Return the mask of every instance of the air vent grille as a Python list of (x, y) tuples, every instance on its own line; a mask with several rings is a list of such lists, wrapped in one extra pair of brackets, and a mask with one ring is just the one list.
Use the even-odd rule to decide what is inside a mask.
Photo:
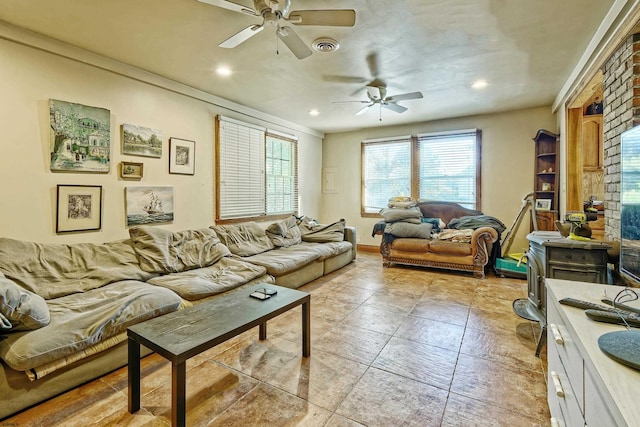
[(313, 41), (312, 46), (313, 49), (319, 52), (326, 53), (337, 51), (341, 45), (336, 40), (328, 37), (322, 37), (324, 38), (319, 38)]

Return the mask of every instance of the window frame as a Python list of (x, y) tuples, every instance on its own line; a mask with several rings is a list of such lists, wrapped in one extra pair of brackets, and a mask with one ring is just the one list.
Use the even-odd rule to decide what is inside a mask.
[[(299, 210), (298, 189), (299, 178), (298, 169), (298, 138), (294, 135), (290, 135), (227, 117), (218, 115), (215, 122), (215, 223), (219, 224), (243, 222), (256, 220), (260, 221), (284, 219), (292, 215), (297, 215)], [(254, 207), (254, 212), (261, 210), (261, 214), (241, 215), (228, 215), (224, 213), (223, 204), (225, 203), (222, 189), (226, 180), (222, 175), (224, 168), (222, 164), (224, 155), (221, 155), (225, 143), (222, 128), (224, 123), (241, 127), (245, 132), (258, 131), (262, 146), (260, 150), (261, 164), (258, 181), (261, 181), (257, 188), (252, 189), (253, 195), (259, 197), (258, 202)], [(293, 191), (292, 200), (293, 210), (270, 214), (267, 209), (267, 137), (291, 143), (293, 182)], [(263, 207), (255, 209), (261, 203)], [(239, 183), (238, 178), (233, 183)]]
[[(462, 136), (466, 134), (475, 134), (475, 199), (474, 206), (470, 209), (481, 210), (481, 172), (482, 166), (481, 162), (482, 132), (480, 129), (463, 129), (452, 131), (424, 133), (409, 136), (411, 140), (410, 166), (411, 170), (410, 176), (411, 186), (411, 197), (416, 200), (420, 200), (420, 151), (419, 153), (420, 140), (429, 138)], [(365, 177), (366, 161), (366, 147), (376, 143), (390, 143), (397, 142), (401, 143), (406, 141), (402, 135), (392, 137), (364, 140), (361, 143), (361, 217), (381, 218), (379, 213), (368, 212), (365, 205), (366, 193)]]

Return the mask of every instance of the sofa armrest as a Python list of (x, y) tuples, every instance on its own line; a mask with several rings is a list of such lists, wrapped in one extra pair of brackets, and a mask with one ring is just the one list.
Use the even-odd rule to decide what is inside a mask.
[(345, 241), (349, 241), (352, 245), (352, 259), (354, 260), (356, 259), (357, 245), (357, 241), (356, 228), (352, 226), (345, 226), (344, 231), (344, 239)]
[(493, 227), (481, 227), (476, 229), (472, 235), (471, 246), (472, 255), (477, 265), (486, 265), (487, 261), (488, 261), (493, 243), (497, 241), (498, 237), (498, 233)]

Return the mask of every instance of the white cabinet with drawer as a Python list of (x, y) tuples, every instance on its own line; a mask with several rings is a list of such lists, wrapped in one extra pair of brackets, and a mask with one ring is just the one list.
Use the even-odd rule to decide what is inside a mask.
[(598, 348), (598, 338), (604, 333), (625, 329), (620, 326), (592, 321), (584, 314), (584, 310), (559, 304), (559, 300), (568, 297), (600, 304), (605, 294), (612, 299), (623, 287), (554, 279), (545, 279), (547, 290), (547, 315), (548, 399), (553, 425), (572, 427), (576, 426), (607, 427), (640, 426), (640, 372), (612, 360)]

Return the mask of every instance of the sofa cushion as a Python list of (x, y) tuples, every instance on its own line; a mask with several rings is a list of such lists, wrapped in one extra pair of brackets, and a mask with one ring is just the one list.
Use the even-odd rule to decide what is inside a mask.
[(409, 237), (426, 239), (430, 239), (433, 226), (431, 223), (414, 224), (402, 222), (387, 223), (384, 230), (385, 233), (398, 237)]
[(285, 220), (274, 223), (267, 227), (265, 231), (272, 243), (277, 247), (285, 247), (297, 244), (301, 242), (301, 231), (297, 224), (297, 220), (295, 216), (291, 216)]
[(177, 310), (181, 303), (181, 299), (173, 291), (137, 281), (126, 280), (114, 283), (82, 293), (68, 295), (48, 301), (52, 321), (45, 327), (33, 331), (10, 333), (0, 343), (0, 357), (13, 369), (23, 371), (49, 363), (75, 353), (122, 332), (129, 326), (160, 315)]
[(70, 244), (40, 244), (4, 238), (0, 238), (0, 270), (9, 278), (22, 287), (41, 296), (46, 300), (101, 287), (109, 283), (127, 279), (145, 281), (155, 275), (141, 269), (130, 240), (112, 242), (101, 244), (84, 243)]
[(262, 228), (256, 222), (243, 222), (243, 223), (223, 225), (218, 225), (210, 227), (216, 232), (223, 244), (227, 246), (232, 253), (239, 256), (249, 256), (261, 253), (272, 249), (275, 247)]
[(307, 248), (319, 254), (322, 260), (333, 257), (352, 250), (352, 245), (350, 241), (343, 241), (337, 242), (328, 242), (320, 243), (308, 242), (304, 242), (300, 243), (297, 247), (301, 247)]
[(422, 213), (419, 208), (415, 207), (411, 207), (409, 208), (386, 208), (381, 210), (380, 213), (384, 218), (385, 222), (393, 222), (411, 220), (416, 220), (419, 224)]
[(24, 289), (0, 273), (0, 330), (19, 331), (34, 330), (46, 326), (50, 321), (50, 313), (46, 301), (41, 297), (29, 291)]
[(169, 273), (180, 272), (196, 268), (209, 266), (215, 263), (223, 257), (231, 255), (227, 247), (223, 245), (213, 230), (209, 229), (187, 230), (179, 232), (173, 232), (161, 228), (149, 226), (141, 226), (128, 229), (135, 249), (139, 259), (140, 265), (143, 270), (156, 273)]
[(301, 268), (310, 263), (320, 259), (321, 255), (320, 251), (301, 244), (284, 248), (281, 248), (247, 257), (242, 258), (251, 263), (266, 267), (268, 273), (274, 276), (280, 276), (292, 272)]
[(148, 283), (170, 289), (186, 300), (193, 301), (224, 292), (235, 288), (266, 274), (267, 268), (229, 257), (224, 257), (212, 266), (176, 273), (168, 274), (149, 279)]
[(303, 241), (312, 242), (339, 242), (344, 240), (344, 234), (345, 220), (341, 218), (340, 220), (328, 225), (316, 224), (312, 222), (304, 221), (299, 224), (299, 227), (301, 231)]
[(448, 241), (444, 240), (432, 240), (428, 250), (432, 253), (460, 256), (472, 255), (472, 248), (470, 243)]

